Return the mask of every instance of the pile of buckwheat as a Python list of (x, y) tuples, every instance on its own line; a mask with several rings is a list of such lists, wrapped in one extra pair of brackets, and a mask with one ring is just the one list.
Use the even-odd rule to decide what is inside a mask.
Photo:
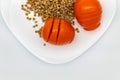
[[(74, 23), (73, 21), (74, 17), (74, 13), (73, 8), (75, 7), (73, 7), (75, 0), (27, 0), (25, 4), (23, 5), (22, 3), (21, 7), (23, 11), (25, 11), (26, 16), (28, 16), (32, 11), (34, 14), (34, 16), (38, 16), (38, 17), (40, 16), (41, 17), (43, 22), (47, 20), (45, 19), (52, 18), (62, 18), (68, 21), (72, 24)], [(33, 18), (25, 17), (29, 20), (36, 20)], [(34, 27), (37, 27), (37, 25), (34, 25)], [(36, 21), (35, 21), (36, 23), (38, 22)]]

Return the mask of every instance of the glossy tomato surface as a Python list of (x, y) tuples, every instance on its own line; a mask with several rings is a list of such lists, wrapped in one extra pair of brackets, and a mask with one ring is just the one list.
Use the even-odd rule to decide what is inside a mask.
[(71, 43), (73, 40), (75, 35), (75, 31), (71, 24), (67, 21), (63, 19), (55, 18), (50, 18), (48, 19), (47, 19), (44, 26), (42, 30), (42, 36), (45, 41), (51, 43), (52, 44), (59, 45), (63, 45), (69, 43)]
[(77, 0), (75, 3), (74, 8), (74, 12), (77, 20), (80, 25), (82, 25), (82, 27), (86, 30), (93, 30), (99, 27), (102, 14), (102, 9), (101, 5), (98, 0)]

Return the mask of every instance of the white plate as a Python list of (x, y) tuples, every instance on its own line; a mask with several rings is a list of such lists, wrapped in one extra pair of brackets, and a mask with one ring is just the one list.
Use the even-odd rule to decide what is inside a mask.
[[(70, 61), (78, 57), (79, 56), (94, 44), (102, 36), (109, 26), (115, 14), (116, 8), (116, 0), (98, 0), (101, 2), (103, 9), (103, 14), (100, 28), (97, 29), (97, 30), (89, 32), (85, 31), (76, 23), (75, 26), (78, 26), (80, 29), (80, 34), (76, 34), (75, 40), (70, 44), (68, 45), (61, 46), (57, 46), (49, 44), (48, 44), (45, 46), (43, 46), (44, 41), (42, 39), (41, 40), (37, 34), (35, 34), (34, 30), (31, 25), (32, 23), (26, 20), (25, 17), (24, 13), (21, 9), (21, 4), (25, 3), (26, 0), (1, 0), (1, 11), (3, 18), (6, 23), (8, 27), (15, 36), (23, 45), (24, 46), (34, 55), (40, 59), (48, 63), (57, 64), (65, 63)], [(43, 24), (40, 20), (39, 25), (43, 25)]]

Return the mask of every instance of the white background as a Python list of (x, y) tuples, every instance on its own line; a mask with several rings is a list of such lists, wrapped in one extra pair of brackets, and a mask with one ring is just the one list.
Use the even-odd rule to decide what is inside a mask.
[(66, 64), (58, 65), (53, 65), (45, 63), (42, 61), (41, 61), (35, 57), (29, 52), (20, 44), (9, 30), (2, 19), (1, 14), (0, 15), (0, 80), (120, 80), (120, 0), (118, 0), (117, 3), (117, 11), (114, 19), (109, 28), (102, 38), (92, 47), (81, 56), (75, 60)]

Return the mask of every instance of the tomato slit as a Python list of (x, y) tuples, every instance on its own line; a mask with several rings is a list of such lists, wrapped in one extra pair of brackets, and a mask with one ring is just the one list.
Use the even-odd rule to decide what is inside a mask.
[(88, 17), (96, 15), (101, 15), (102, 14), (102, 10), (99, 10), (93, 13), (88, 13), (80, 14), (79, 12), (79, 17)]
[(52, 23), (51, 27), (48, 38), (47, 42), (48, 42), (52, 32), (54, 23), (54, 17)]
[(59, 22), (58, 31), (56, 39), (56, 43), (57, 43), (60, 32), (61, 20), (60, 18)]

